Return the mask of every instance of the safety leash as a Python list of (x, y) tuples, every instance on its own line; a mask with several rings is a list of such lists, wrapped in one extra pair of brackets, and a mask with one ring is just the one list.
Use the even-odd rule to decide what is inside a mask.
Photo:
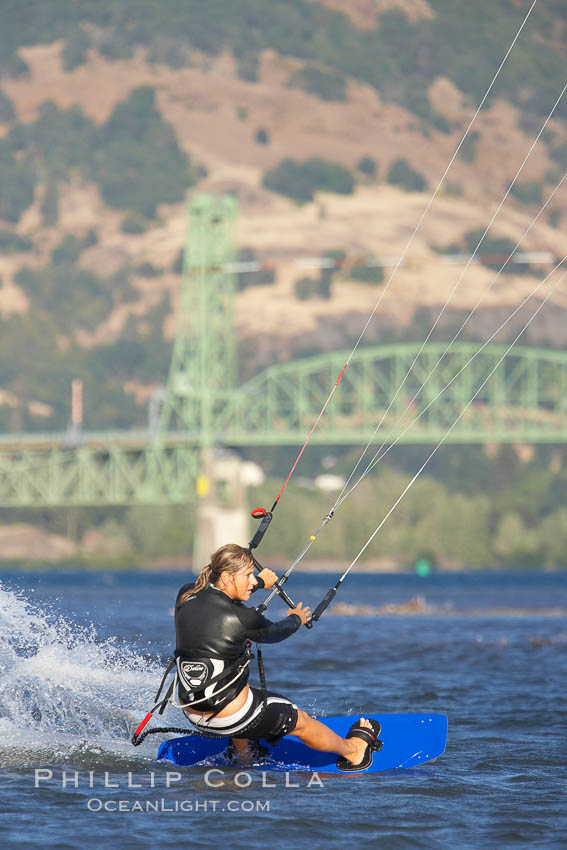
[[(160, 699), (161, 694), (165, 684), (168, 675), (176, 665), (176, 660), (174, 657), (170, 662), (163, 676), (155, 698), (155, 703), (151, 710), (146, 715), (135, 731), (130, 742), (137, 747), (142, 741), (152, 730), (149, 730), (142, 734), (145, 727), (152, 718), (156, 710), (162, 715), (172, 695), (175, 682), (175, 676), (167, 690), (164, 697)], [(171, 731), (187, 731), (177, 729)]]
[(155, 727), (147, 730), (138, 735), (137, 730), (130, 742), (135, 746), (139, 746), (147, 736), (157, 733), (173, 733), (185, 735), (201, 735), (201, 733), (194, 732), (186, 727)]

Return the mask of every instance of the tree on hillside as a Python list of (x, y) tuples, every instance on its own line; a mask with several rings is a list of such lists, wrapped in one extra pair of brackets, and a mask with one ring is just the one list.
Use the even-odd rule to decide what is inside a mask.
[(63, 46), (62, 57), (63, 64), (65, 71), (69, 72), (86, 62), (88, 49), (91, 45), (91, 39), (88, 33), (80, 27), (78, 27), (69, 33)]
[(30, 206), (34, 199), (34, 193), (36, 181), (31, 164), (27, 158), (18, 159), (14, 156), (6, 142), (2, 141), (0, 145), (0, 183), (1, 187), (0, 198), (0, 218), (12, 222), (17, 222), (24, 211)]
[(308, 66), (297, 70), (292, 73), (288, 81), (288, 86), (294, 88), (301, 88), (317, 96), (324, 101), (346, 101), (346, 80), (343, 75), (332, 72), (322, 70), (316, 67)]
[(38, 178), (47, 175), (56, 180), (66, 180), (72, 170), (79, 170), (84, 176), (88, 176), (90, 163), (94, 148), (94, 125), (78, 105), (62, 111), (53, 101), (46, 101), (40, 106), (38, 119), (33, 123), (15, 125), (8, 137), (8, 143), (14, 151), (26, 152), (32, 157)]
[(184, 152), (179, 148), (172, 129), (161, 117), (155, 106), (155, 92), (153, 88), (146, 86), (134, 90), (127, 100), (117, 104), (108, 122), (100, 129), (98, 136), (98, 149), (94, 161), (94, 173), (105, 201), (109, 206), (120, 209), (130, 209), (150, 218), (154, 216), (158, 204), (162, 202), (176, 202), (182, 200), (187, 189), (197, 181), (197, 175)]
[(400, 187), (407, 191), (423, 192), (427, 187), (425, 178), (421, 174), (411, 167), (409, 163), (404, 159), (397, 159), (391, 165), (386, 176), (386, 182)]
[(501, 273), (519, 275), (533, 273), (529, 263), (514, 263), (513, 259), (508, 262), (509, 257), (513, 257), (516, 251), (516, 242), (508, 237), (502, 236), (495, 236), (489, 233), (485, 234), (482, 228), (466, 232), (464, 239), (465, 249), (470, 253), (477, 252), (477, 257), (482, 264)]
[(276, 166), (265, 173), (262, 182), (265, 187), (299, 201), (309, 201), (313, 199), (314, 192), (318, 190), (343, 194), (352, 194), (354, 190), (354, 180), (352, 174), (340, 164), (318, 158), (312, 158), (303, 162), (299, 162), (292, 159), (285, 159)]
[(0, 88), (0, 123), (8, 123), (14, 120), (15, 116), (15, 111), (12, 102), (4, 92)]

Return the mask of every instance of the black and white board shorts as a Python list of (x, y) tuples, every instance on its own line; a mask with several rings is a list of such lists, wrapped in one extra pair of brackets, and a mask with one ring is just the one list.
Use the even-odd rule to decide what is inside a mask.
[(260, 690), (250, 687), (246, 702), (238, 711), (229, 716), (208, 718), (185, 711), (186, 715), (197, 730), (209, 734), (241, 738), (262, 738), (274, 745), (279, 739), (293, 730), (297, 722), (298, 714), (297, 706), (281, 695), (268, 691), (263, 694)]

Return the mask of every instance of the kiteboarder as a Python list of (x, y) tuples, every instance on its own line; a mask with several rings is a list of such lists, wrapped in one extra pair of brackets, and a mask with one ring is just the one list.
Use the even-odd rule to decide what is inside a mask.
[(360, 718), (343, 738), (299, 708), (287, 698), (275, 693), (248, 685), (249, 664), (253, 656), (250, 650), (251, 643), (276, 643), (289, 637), (310, 619), (310, 610), (300, 603), (278, 622), (271, 622), (254, 609), (243, 605), (254, 591), (261, 588), (270, 589), (278, 578), (271, 570), (263, 569), (256, 577), (250, 549), (229, 543), (216, 551), (195, 582), (184, 585), (178, 593), (175, 610), (176, 646), (175, 654), (178, 677), (178, 700), (187, 717), (196, 729), (207, 734), (231, 737), (239, 754), (246, 756), (249, 741), (262, 738), (272, 745), (285, 735), (292, 734), (314, 750), (336, 753), (339, 757), (337, 766), (344, 771), (363, 770), (371, 764), (373, 752), (381, 747), (378, 737), (380, 726), (377, 721)]

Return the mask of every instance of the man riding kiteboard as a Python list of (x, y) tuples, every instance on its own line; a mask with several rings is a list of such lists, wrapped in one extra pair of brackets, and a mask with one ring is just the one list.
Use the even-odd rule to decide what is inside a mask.
[(264, 569), (255, 577), (253, 559), (249, 549), (229, 543), (216, 551), (195, 582), (184, 585), (178, 593), (175, 609), (176, 646), (175, 655), (178, 678), (178, 700), (188, 719), (198, 731), (211, 735), (231, 737), (239, 755), (246, 757), (249, 740), (264, 739), (272, 745), (285, 735), (292, 734), (314, 750), (336, 753), (339, 757), (336, 766), (345, 771), (365, 770), (372, 762), (372, 754), (382, 745), (378, 740), (380, 723), (362, 718), (353, 725), (344, 739), (281, 695), (248, 686), (248, 669), (251, 658), (250, 643), (276, 643), (289, 637), (310, 620), (310, 610), (301, 604), (289, 609), (283, 621), (271, 622), (257, 611), (244, 605), (254, 590), (272, 588), (278, 577), (270, 570)]

